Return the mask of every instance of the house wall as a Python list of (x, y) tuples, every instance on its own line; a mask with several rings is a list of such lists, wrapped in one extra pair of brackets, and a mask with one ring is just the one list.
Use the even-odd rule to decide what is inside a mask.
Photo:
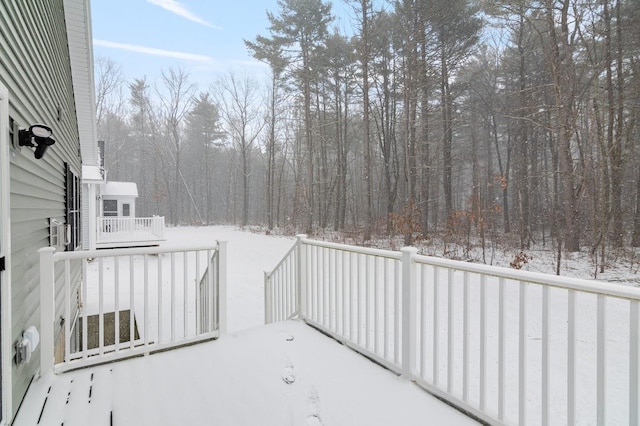
[[(42, 160), (35, 160), (30, 148), (12, 149), (10, 154), (11, 256), (12, 294), (12, 342), (16, 341), (26, 327), (33, 325), (39, 326), (39, 264), (37, 249), (49, 245), (49, 217), (65, 222), (65, 197), (64, 162), (68, 163), (75, 174), (81, 175), (81, 159), (64, 12), (63, 0), (3, 0), (0, 5), (0, 80), (9, 89), (9, 115), (22, 129), (39, 122), (52, 128), (55, 145), (51, 146)], [(39, 354), (37, 350), (28, 364), (18, 367), (12, 366), (13, 410), (14, 414), (39, 366)], [(80, 273), (79, 265), (74, 265), (73, 275), (78, 277)], [(56, 283), (61, 283), (62, 271), (58, 270)]]

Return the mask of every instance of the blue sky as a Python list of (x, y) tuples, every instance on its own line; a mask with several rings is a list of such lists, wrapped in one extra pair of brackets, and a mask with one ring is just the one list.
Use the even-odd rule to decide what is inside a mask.
[[(268, 21), (266, 15), (267, 10), (278, 13), (277, 0), (91, 0), (94, 57), (107, 57), (119, 64), (127, 80), (146, 76), (150, 83), (157, 82), (162, 69), (181, 67), (188, 71), (191, 79), (203, 90), (221, 73), (230, 71), (261, 75), (265, 73), (265, 67), (249, 56), (243, 42), (243, 38), (251, 40), (258, 34), (267, 35)], [(336, 0), (333, 8), (345, 8), (341, 0)]]

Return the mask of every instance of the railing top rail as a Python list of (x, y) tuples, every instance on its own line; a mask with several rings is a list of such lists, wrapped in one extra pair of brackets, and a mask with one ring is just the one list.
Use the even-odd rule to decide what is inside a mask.
[(400, 260), (402, 256), (401, 252), (356, 246), (322, 241), (303, 238), (302, 241), (305, 244), (343, 251), (351, 252), (379, 257), (387, 258), (396, 260)]
[(87, 250), (68, 252), (56, 252), (54, 255), (54, 261), (69, 260), (74, 260), (90, 258), (95, 258), (119, 256), (151, 255), (169, 253), (198, 251), (213, 250), (217, 250), (219, 246), (219, 240), (212, 244), (205, 244), (185, 246), (148, 247), (140, 248), (129, 248), (105, 250)]
[(288, 259), (291, 254), (296, 248), (298, 244), (297, 241), (286, 253), (278, 263), (272, 270), (267, 272), (267, 277), (271, 277), (280, 266)]
[(601, 281), (594, 281), (571, 277), (551, 275), (537, 272), (524, 271), (489, 265), (479, 264), (455, 260), (420, 255), (416, 255), (413, 260), (417, 263), (446, 268), (467, 272), (476, 273), (494, 277), (543, 285), (559, 288), (609, 296), (623, 299), (636, 300), (640, 301), (640, 288), (628, 286)]
[[(496, 266), (472, 263), (461, 261), (420, 255), (416, 255), (413, 260), (418, 263), (496, 277), (565, 289), (631, 300), (640, 301), (640, 288), (605, 282), (562, 276), (557, 276), (536, 272), (517, 270)], [(302, 238), (302, 243), (314, 246), (387, 258), (399, 260), (403, 256), (401, 252), (362, 247)]]
[(164, 219), (164, 216), (147, 216), (143, 217), (133, 216), (98, 216), (97, 219), (100, 220), (135, 220), (139, 219), (154, 220), (159, 220)]

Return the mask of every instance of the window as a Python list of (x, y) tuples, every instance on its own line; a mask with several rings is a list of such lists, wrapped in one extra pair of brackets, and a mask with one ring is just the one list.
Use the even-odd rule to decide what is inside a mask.
[(103, 216), (107, 217), (111, 217), (118, 216), (117, 204), (117, 200), (105, 200), (107, 199), (103, 200)]
[(66, 249), (68, 251), (74, 251), (79, 245), (81, 240), (80, 229), (80, 211), (81, 207), (80, 200), (80, 179), (72, 172), (68, 163), (64, 163), (65, 171), (65, 194), (66, 216), (66, 223), (69, 228), (70, 237)]
[(127, 217), (131, 216), (130, 215), (130, 204), (126, 203), (122, 205), (123, 211), (122, 216)]

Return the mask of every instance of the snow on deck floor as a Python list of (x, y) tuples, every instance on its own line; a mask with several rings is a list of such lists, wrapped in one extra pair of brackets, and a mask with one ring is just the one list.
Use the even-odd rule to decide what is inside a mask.
[(477, 423), (417, 387), (298, 321), (288, 321), (231, 334), (217, 340), (148, 356), (90, 368), (55, 376), (51, 374), (33, 382), (14, 425), (36, 425), (41, 414), (40, 425), (241, 425), (283, 426), (288, 425), (318, 426), (325, 425), (469, 425)]

